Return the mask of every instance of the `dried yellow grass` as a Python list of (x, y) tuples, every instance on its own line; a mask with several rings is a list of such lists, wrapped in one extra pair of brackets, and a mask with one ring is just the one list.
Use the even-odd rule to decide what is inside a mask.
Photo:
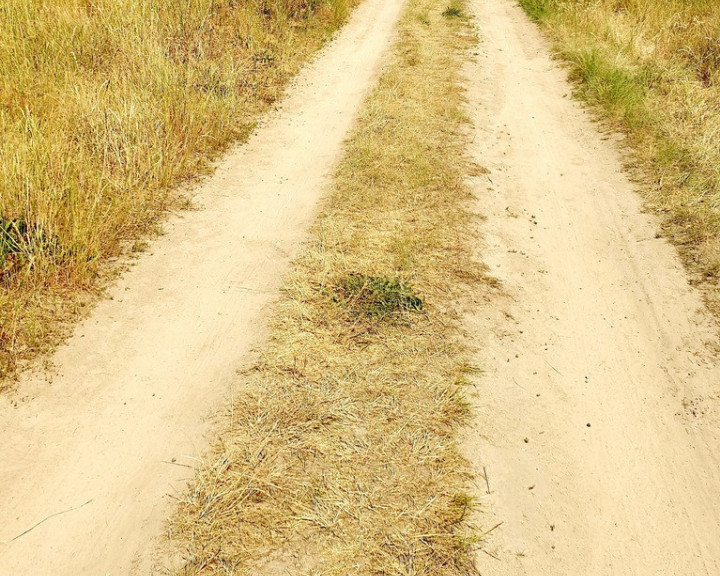
[(479, 538), (470, 523), (469, 466), (457, 451), (458, 431), (469, 415), (463, 392), (469, 354), (462, 335), (462, 315), (474, 293), (489, 290), (483, 267), (472, 258), (477, 216), (470, 211), (471, 194), (464, 183), (466, 134), (460, 66), (474, 40), (457, 2), (451, 12), (442, 0), (410, 0), (389, 62), (351, 137), (330, 194), (302, 258), (295, 262), (272, 321), (271, 336), (256, 367), (242, 372), (228, 421), (214, 453), (203, 462), (168, 529), (172, 547), (183, 560), (177, 574), (458, 575), (474, 573), (471, 553)]
[(13, 371), (18, 361), (31, 356), (57, 340), (58, 321), (73, 315), (88, 298), (108, 260), (134, 247), (141, 250), (143, 242), (132, 243), (150, 231), (165, 211), (183, 206), (175, 185), (208, 171), (215, 155), (248, 135), (260, 113), (273, 103), (296, 70), (345, 19), (355, 0), (242, 0), (3, 0), (0, 6), (0, 377)]

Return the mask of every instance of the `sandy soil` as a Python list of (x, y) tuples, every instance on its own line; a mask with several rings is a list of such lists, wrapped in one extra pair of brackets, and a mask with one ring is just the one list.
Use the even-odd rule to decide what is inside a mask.
[[(483, 40), (475, 61), (468, 66), (469, 107), (477, 128), (471, 154), (491, 172), (475, 180), (480, 209), (485, 215), (483, 256), (505, 291), (480, 303), (467, 322), (479, 341), (478, 362), (485, 371), (476, 384), (477, 420), (466, 441), (467, 453), (479, 473), (488, 475), (478, 481), (487, 528), (499, 523), (477, 563), (484, 575), (719, 575), (720, 562), (720, 370), (713, 347), (718, 335), (671, 247), (656, 235), (657, 223), (642, 212), (641, 203), (623, 172), (618, 146), (569, 97), (570, 89), (536, 30), (511, 0), (471, 0)], [(0, 398), (0, 576), (149, 574), (153, 538), (161, 533), (174, 490), (183, 488), (197, 456), (207, 447), (210, 417), (232, 394), (235, 370), (262, 339), (264, 321), (289, 260), (295, 255), (362, 98), (374, 80), (402, 1), (366, 0), (339, 38), (301, 75), (279, 111), (268, 118), (247, 145), (229, 156), (196, 196), (201, 209), (173, 219), (167, 231), (123, 278), (53, 359), (55, 368), (24, 377), (16, 394)]]
[(478, 481), (487, 529), (502, 521), (492, 533), (487, 552), (478, 554), (478, 564), (485, 575), (633, 575), (718, 576), (720, 569), (720, 371), (711, 343), (718, 341), (714, 326), (689, 283), (672, 247), (656, 236), (657, 222), (642, 212), (641, 203), (623, 172), (617, 142), (603, 134), (570, 98), (571, 89), (535, 29), (512, 0), (472, 0), (483, 41), (475, 62), (469, 68), (471, 110), (477, 125), (472, 155), (491, 172), (476, 182), (480, 210), (486, 215), (482, 255), (507, 292), (482, 304), (470, 322), (479, 339), (478, 363), (486, 372), (477, 380), (477, 422), (466, 448), (480, 475), (487, 471), (490, 494), (482, 477)]
[(56, 576), (149, 574), (152, 538), (161, 533), (174, 490), (181, 488), (192, 473), (193, 459), (207, 447), (208, 416), (228, 403), (236, 370), (253, 345), (262, 340), (265, 312), (276, 295), (283, 272), (298, 248), (341, 149), (342, 142), (368, 89), (374, 84), (382, 54), (387, 48), (403, 1), (366, 0), (337, 39), (299, 77), (277, 113), (271, 114), (246, 145), (224, 159), (215, 176), (197, 191), (196, 201), (203, 209), (172, 219), (167, 231), (123, 278), (52, 360), (56, 369), (23, 378), (17, 394), (0, 397), (0, 576)]

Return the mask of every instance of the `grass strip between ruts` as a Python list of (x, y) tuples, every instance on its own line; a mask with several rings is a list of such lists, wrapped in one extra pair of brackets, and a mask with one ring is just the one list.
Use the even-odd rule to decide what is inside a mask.
[(463, 391), (469, 354), (462, 336), (462, 316), (475, 292), (489, 290), (483, 266), (472, 257), (477, 228), (469, 191), (463, 180), (468, 164), (464, 151), (468, 138), (460, 67), (477, 39), (459, 4), (448, 5), (446, 0), (409, 0), (390, 58), (349, 139), (330, 194), (313, 229), (304, 255), (294, 264), (271, 322), (271, 335), (256, 366), (242, 372), (232, 409), (215, 451), (205, 459), (169, 527), (172, 546), (184, 560), (180, 574), (313, 574), (456, 575), (474, 573), (471, 553), (479, 534), (470, 523), (469, 465), (457, 451), (458, 432), (469, 415)]

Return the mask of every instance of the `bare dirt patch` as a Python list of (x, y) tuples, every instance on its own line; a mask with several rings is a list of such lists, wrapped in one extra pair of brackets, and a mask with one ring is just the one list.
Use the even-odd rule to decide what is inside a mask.
[(477, 424), (467, 447), (479, 471), (488, 471), (489, 482), (482, 500), (488, 525), (504, 522), (492, 535), (493, 545), (477, 558), (482, 571), (492, 574), (522, 575), (663, 575), (720, 573), (720, 462), (717, 450), (720, 428), (715, 417), (720, 369), (714, 349), (715, 323), (690, 285), (675, 249), (657, 234), (660, 222), (642, 213), (642, 201), (623, 172), (620, 150), (569, 97), (571, 89), (536, 30), (513, 1), (474, 0), (473, 5), (483, 42), (476, 61), (469, 69), (471, 107), (476, 126), (475, 159), (491, 172), (476, 184), (485, 214), (483, 257), (506, 294), (491, 300), (473, 318), (484, 373), (477, 381)]

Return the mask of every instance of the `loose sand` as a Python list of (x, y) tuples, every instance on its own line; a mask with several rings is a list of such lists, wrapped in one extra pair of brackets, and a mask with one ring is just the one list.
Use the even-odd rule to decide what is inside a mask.
[[(617, 142), (607, 138), (571, 98), (571, 88), (533, 25), (512, 0), (472, 0), (482, 39), (477, 60), (468, 67), (470, 106), (476, 127), (473, 157), (491, 171), (476, 186), (481, 211), (489, 218), (482, 228), (487, 241), (480, 253), (505, 288), (506, 295), (481, 305), (469, 322), (478, 336), (478, 362), (486, 371), (477, 383), (477, 426), (468, 439), (468, 453), (480, 474), (487, 470), (491, 494), (482, 495), (485, 526), (504, 523), (493, 532), (488, 549), (499, 561), (482, 552), (477, 558), (483, 574), (517, 576), (719, 575), (720, 567), (720, 369), (711, 345), (718, 337), (697, 293), (691, 287), (673, 248), (657, 236), (657, 221), (642, 212), (641, 201), (623, 171)], [(478, 484), (480, 493), (488, 491), (482, 476)]]

